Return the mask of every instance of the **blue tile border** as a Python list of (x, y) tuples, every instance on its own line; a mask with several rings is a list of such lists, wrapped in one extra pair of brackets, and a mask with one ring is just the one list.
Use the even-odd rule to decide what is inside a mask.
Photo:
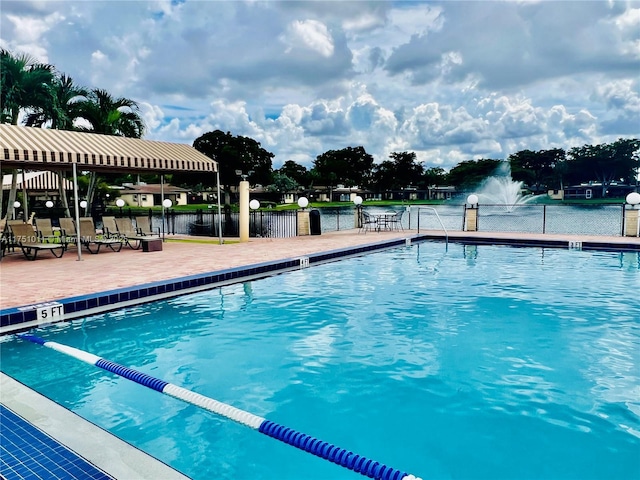
[[(54, 302), (47, 302), (0, 310), (0, 335), (29, 329), (41, 324), (72, 319), (116, 309), (126, 306), (153, 301), (238, 282), (269, 276), (274, 274), (332, 261), (347, 257), (361, 255), (390, 248), (426, 241), (446, 241), (441, 235), (418, 234), (412, 237), (397, 239), (311, 254), (304, 256), (214, 271), (182, 277), (62, 299)], [(448, 241), (463, 244), (485, 244), (536, 247), (567, 248), (567, 241), (554, 239), (535, 239), (519, 240), (490, 237), (476, 238), (462, 237), (451, 234)], [(604, 244), (592, 242), (582, 242), (582, 250), (640, 251), (640, 246), (635, 244)], [(42, 321), (39, 317), (39, 310), (61, 306), (63, 310), (63, 318)]]
[[(296, 257), (192, 275), (128, 287), (61, 299), (54, 302), (45, 302), (0, 310), (0, 326), (2, 334), (13, 333), (35, 327), (41, 324), (68, 320), (123, 307), (129, 305), (153, 301), (220, 286), (268, 276), (278, 273), (303, 268), (301, 257)], [(373, 251), (405, 245), (405, 239), (395, 240), (307, 255), (308, 265), (323, 263), (354, 255), (360, 255)], [(64, 316), (58, 320), (42, 321), (38, 319), (39, 311), (54, 305), (62, 305)]]
[(0, 404), (0, 475), (8, 480), (20, 480), (29, 478), (68, 479), (114, 480), (112, 476), (107, 474), (30, 423), (5, 406)]

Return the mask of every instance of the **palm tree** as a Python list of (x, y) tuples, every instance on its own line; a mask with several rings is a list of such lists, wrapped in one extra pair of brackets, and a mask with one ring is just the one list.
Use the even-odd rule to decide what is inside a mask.
[[(36, 62), (32, 57), (26, 54), (14, 55), (6, 49), (0, 49), (0, 122), (17, 125), (20, 112), (39, 108), (51, 102), (50, 88), (54, 79), (54, 67), (50, 65)], [(7, 219), (13, 215), (17, 188), (17, 169), (12, 169), (13, 178), (7, 208)], [(0, 194), (0, 212), (2, 211), (1, 198)]]
[(107, 91), (100, 89), (94, 89), (89, 92), (87, 100), (79, 102), (78, 107), (81, 111), (81, 117), (88, 121), (91, 127), (84, 130), (96, 133), (136, 138), (141, 138), (144, 133), (144, 122), (140, 114), (138, 105), (135, 101), (124, 98), (114, 98)]
[(81, 117), (82, 113), (80, 106), (80, 102), (86, 99), (89, 94), (88, 89), (76, 85), (72, 79), (64, 73), (55, 77), (50, 88), (50, 102), (37, 108), (31, 113), (27, 115), (25, 124), (29, 126), (42, 127), (45, 123), (51, 122), (51, 129), (74, 130), (74, 122)]
[[(141, 138), (145, 129), (143, 119), (139, 112), (138, 104), (134, 101), (126, 98), (114, 98), (107, 91), (100, 89), (94, 89), (89, 92), (86, 100), (78, 102), (77, 106), (80, 110), (80, 116), (90, 124), (90, 128), (81, 128), (82, 130), (100, 134), (121, 136), (133, 138)], [(92, 204), (97, 182), (96, 172), (91, 172), (87, 195), (87, 204)]]
[[(78, 103), (88, 97), (89, 90), (75, 84), (71, 77), (64, 74), (55, 77), (53, 84), (50, 88), (51, 101), (47, 104), (43, 105), (27, 115), (26, 122), (26, 126), (40, 127), (49, 122), (52, 129), (69, 130), (75, 130), (74, 122), (83, 115)], [(66, 216), (70, 216), (70, 212), (65, 187), (65, 171), (58, 171), (58, 178), (59, 194)]]

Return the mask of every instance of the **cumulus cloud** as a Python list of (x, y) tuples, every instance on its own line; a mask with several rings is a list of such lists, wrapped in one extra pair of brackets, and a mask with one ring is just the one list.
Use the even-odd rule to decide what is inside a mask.
[(504, 158), (518, 149), (544, 149), (613, 141), (622, 136), (640, 136), (640, 9), (632, 2), (344, 2), (179, 2), (168, 0), (125, 2), (41, 2), (7, 0), (0, 12), (0, 45), (11, 50), (25, 52), (51, 63), (82, 85), (101, 88), (139, 102), (148, 128), (147, 138), (186, 143), (215, 128), (254, 138), (275, 155), (275, 167), (292, 158), (307, 166), (326, 150), (362, 145), (379, 163), (394, 151), (412, 151), (427, 166), (450, 168), (460, 161), (476, 158)]
[(316, 52), (324, 57), (331, 57), (334, 51), (334, 44), (326, 25), (316, 20), (304, 20), (302, 21), (295, 21), (288, 25), (286, 33), (280, 38), (287, 46), (286, 52), (288, 53), (295, 48), (305, 48)]

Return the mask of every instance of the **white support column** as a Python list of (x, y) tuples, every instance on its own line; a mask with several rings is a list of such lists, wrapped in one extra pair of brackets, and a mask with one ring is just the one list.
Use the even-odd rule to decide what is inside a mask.
[(249, 242), (249, 182), (244, 180), (239, 183), (239, 228), (240, 242)]

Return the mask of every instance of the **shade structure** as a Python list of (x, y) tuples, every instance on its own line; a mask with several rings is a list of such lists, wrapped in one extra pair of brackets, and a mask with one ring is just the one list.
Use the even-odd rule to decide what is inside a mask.
[[(16, 182), (18, 188), (25, 188), (30, 191), (58, 191), (59, 187), (59, 179), (57, 175), (49, 171), (31, 171), (24, 173), (24, 178), (22, 174), (18, 174)], [(2, 178), (2, 188), (5, 189), (10, 188), (12, 181), (12, 175), (4, 175)], [(65, 179), (64, 184), (64, 189), (69, 191), (73, 190), (73, 183), (69, 180)]]
[(180, 171), (217, 172), (217, 163), (191, 146), (184, 144), (146, 140), (99, 134), (0, 124), (0, 158), (3, 168), (40, 169), (44, 170), (69, 169), (74, 162), (79, 170), (119, 172), (117, 171), (134, 171), (163, 173)]
[[(77, 187), (77, 171), (128, 172), (163, 173), (183, 171), (216, 173), (219, 200), (220, 196), (219, 174), (216, 162), (189, 145), (175, 143), (154, 141), (91, 133), (27, 127), (0, 123), (0, 167), (28, 170), (73, 170), (73, 177), (76, 218), (79, 222), (79, 215)], [(220, 201), (218, 200), (219, 224), (220, 222)], [(78, 260), (82, 258), (78, 247)]]

